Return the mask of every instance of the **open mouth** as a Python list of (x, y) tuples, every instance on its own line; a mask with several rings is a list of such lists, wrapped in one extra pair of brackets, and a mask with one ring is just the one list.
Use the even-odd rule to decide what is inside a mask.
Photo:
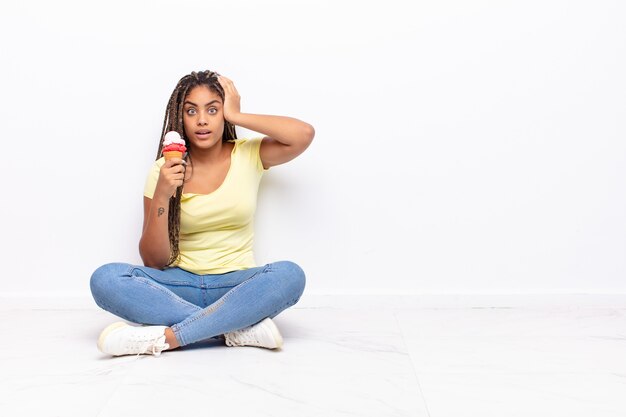
[(196, 135), (200, 137), (207, 136), (212, 132), (210, 131), (206, 130), (203, 130), (199, 131), (195, 131)]

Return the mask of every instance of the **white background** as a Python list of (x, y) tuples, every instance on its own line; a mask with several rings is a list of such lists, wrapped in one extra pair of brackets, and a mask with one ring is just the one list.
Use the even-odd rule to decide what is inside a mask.
[[(619, 1), (279, 1), (72, 1), (3, 3), (0, 7), (0, 75), (3, 155), (1, 220), (3, 261), (0, 292), (31, 293), (88, 292), (91, 272), (106, 261), (141, 263), (138, 250), (142, 218), (142, 192), (147, 171), (155, 159), (166, 103), (177, 81), (189, 72), (211, 69), (231, 78), (241, 95), (242, 112), (291, 116), (312, 124), (317, 132), (312, 146), (297, 159), (269, 170), (262, 179), (256, 221), (256, 257), (259, 264), (286, 259), (299, 263), (307, 273), (307, 291), (325, 293), (626, 293), (626, 167), (626, 80), (626, 7)], [(240, 138), (255, 133), (238, 129)]]

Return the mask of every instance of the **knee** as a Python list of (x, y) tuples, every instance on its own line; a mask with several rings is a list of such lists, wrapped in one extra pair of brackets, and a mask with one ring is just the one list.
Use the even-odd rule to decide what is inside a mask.
[(289, 261), (279, 261), (271, 264), (272, 270), (279, 271), (282, 279), (281, 281), (290, 295), (296, 298), (300, 298), (304, 290), (306, 283), (306, 277), (302, 268), (296, 263)]
[(90, 281), (90, 289), (93, 297), (97, 304), (101, 305), (103, 301), (107, 299), (114, 290), (114, 287), (119, 277), (129, 270), (129, 265), (124, 263), (109, 263), (104, 265), (103, 265), (96, 269), (91, 276)]

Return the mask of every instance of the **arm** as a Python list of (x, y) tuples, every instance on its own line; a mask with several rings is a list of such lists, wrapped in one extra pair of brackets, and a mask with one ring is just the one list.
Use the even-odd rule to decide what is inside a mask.
[(144, 195), (144, 215), (143, 230), (139, 245), (139, 252), (145, 266), (162, 269), (166, 266), (171, 254), (169, 238), (169, 226), (168, 222), (170, 197), (174, 195), (177, 188), (183, 185), (185, 166), (186, 162), (179, 158), (175, 158), (165, 162), (160, 169), (159, 175), (152, 200)]
[(223, 110), (225, 119), (235, 125), (267, 135), (262, 141), (260, 151), (260, 157), (265, 168), (284, 163), (294, 158), (306, 150), (311, 143), (315, 134), (315, 130), (312, 125), (291, 117), (242, 113), (240, 109), (240, 96), (231, 80), (223, 76), (219, 76), (218, 80), (224, 89), (225, 97)]
[(313, 139), (315, 131), (312, 125), (294, 118), (283, 116), (266, 115), (243, 113), (238, 113), (234, 118), (232, 123), (250, 130), (264, 134), (271, 137), (276, 141), (286, 146), (307, 147)]
[(311, 143), (315, 134), (315, 131), (312, 125), (291, 117), (253, 114), (239, 113), (233, 122), (235, 124), (254, 131), (268, 135), (263, 138), (260, 150), (260, 157), (264, 167), (265, 168), (285, 163), (295, 158), (307, 149)]
[(145, 266), (160, 269), (165, 267), (170, 256), (170, 247), (168, 231), (168, 223), (169, 199), (156, 198), (152, 199), (144, 196), (144, 219), (143, 232), (139, 244), (139, 252)]

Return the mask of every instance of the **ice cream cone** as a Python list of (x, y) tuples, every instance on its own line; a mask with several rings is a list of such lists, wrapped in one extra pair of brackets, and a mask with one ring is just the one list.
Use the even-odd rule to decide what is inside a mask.
[(176, 158), (182, 159), (182, 157), (183, 153), (179, 151), (169, 151), (167, 152), (163, 152), (163, 156), (164, 156), (166, 161), (171, 159)]

